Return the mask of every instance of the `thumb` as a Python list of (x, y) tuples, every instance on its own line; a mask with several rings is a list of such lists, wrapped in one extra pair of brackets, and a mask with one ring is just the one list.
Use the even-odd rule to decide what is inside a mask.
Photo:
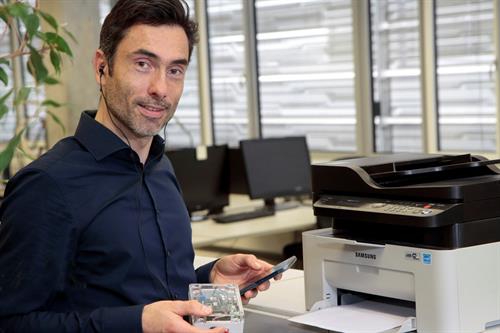
[(191, 300), (189, 301), (173, 301), (172, 304), (173, 306), (172, 311), (177, 314), (181, 316), (189, 315), (204, 316), (208, 315), (212, 313), (212, 309), (208, 306), (206, 306), (195, 300)]

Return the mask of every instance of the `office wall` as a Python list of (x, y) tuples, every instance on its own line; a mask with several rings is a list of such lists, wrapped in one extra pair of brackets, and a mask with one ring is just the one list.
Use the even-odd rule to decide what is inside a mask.
[(98, 85), (95, 81), (92, 66), (92, 58), (97, 47), (99, 39), (100, 21), (99, 1), (93, 0), (65, 1), (57, 0), (41, 0), (40, 5), (41, 9), (52, 14), (60, 22), (64, 23), (67, 29), (75, 35), (78, 43), (74, 43), (69, 39), (74, 56), (73, 60), (65, 62), (61, 75), (61, 85), (49, 86), (45, 90), (47, 97), (64, 103), (64, 107), (54, 110), (58, 115), (66, 127), (66, 134), (62, 133), (60, 127), (50, 119), (48, 119), (48, 134), (49, 146), (51, 146), (61, 138), (74, 133), (82, 110), (89, 109), (96, 109), (98, 100)]

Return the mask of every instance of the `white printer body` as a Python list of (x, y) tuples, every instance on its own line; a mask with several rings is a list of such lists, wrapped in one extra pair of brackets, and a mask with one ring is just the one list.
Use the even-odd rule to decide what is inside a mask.
[(387, 244), (382, 246), (333, 237), (331, 228), (304, 232), (303, 237), (306, 306), (309, 310), (318, 301), (325, 300), (332, 306), (340, 306), (339, 290), (387, 297), (392, 299), (415, 302), (415, 306), (418, 332), (483, 332), (488, 325), (500, 324), (500, 246), (499, 242), (452, 250), (433, 250)]
[(308, 309), (321, 300), (329, 306), (341, 306), (353, 299), (369, 298), (415, 308), (417, 329), (419, 333), (452, 332), (481, 332), (492, 326), (500, 325), (500, 218), (500, 198), (500, 175), (490, 162), (482, 158), (461, 155), (457, 158), (439, 155), (387, 155), (381, 158), (365, 158), (313, 165), (313, 206), (315, 214), (323, 220), (331, 220), (333, 227), (303, 233), (303, 245), (306, 303)]

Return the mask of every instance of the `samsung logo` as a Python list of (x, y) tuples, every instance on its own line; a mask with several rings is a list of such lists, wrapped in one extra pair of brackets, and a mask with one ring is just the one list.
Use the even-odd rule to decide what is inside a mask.
[(376, 255), (374, 254), (359, 252), (355, 252), (355, 257), (358, 257), (368, 259), (376, 260)]

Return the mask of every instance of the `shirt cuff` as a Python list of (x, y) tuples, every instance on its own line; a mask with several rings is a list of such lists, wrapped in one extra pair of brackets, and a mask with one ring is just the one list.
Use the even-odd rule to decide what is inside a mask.
[(103, 332), (118, 333), (126, 332), (129, 333), (143, 333), (142, 324), (142, 314), (144, 305), (134, 305), (125, 307), (107, 308), (103, 309), (103, 319), (104, 317), (103, 326)]
[(218, 260), (219, 259), (216, 260), (211, 262), (200, 267), (196, 269), (197, 282), (200, 283), (211, 283), (210, 278), (210, 272), (212, 271), (213, 267)]

